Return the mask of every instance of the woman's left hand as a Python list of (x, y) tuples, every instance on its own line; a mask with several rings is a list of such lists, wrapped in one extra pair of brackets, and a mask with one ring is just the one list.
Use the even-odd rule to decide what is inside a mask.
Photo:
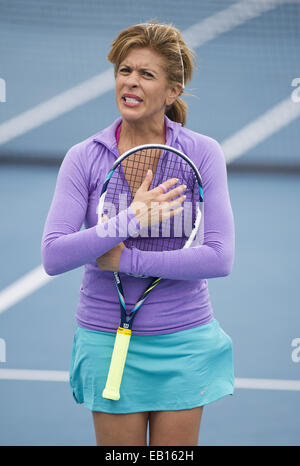
[[(108, 251), (101, 256), (96, 259), (98, 266), (101, 270), (112, 271), (112, 272), (117, 271), (119, 270), (119, 266), (121, 254), (123, 249), (125, 248), (125, 246), (123, 242), (121, 242), (113, 248)], [(103, 222), (107, 221), (108, 217), (107, 216), (103, 216)]]

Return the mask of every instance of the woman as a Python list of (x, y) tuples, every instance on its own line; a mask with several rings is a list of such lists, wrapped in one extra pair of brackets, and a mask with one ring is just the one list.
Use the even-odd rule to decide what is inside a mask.
[[(149, 421), (149, 445), (197, 445), (203, 406), (234, 392), (232, 342), (214, 317), (207, 285), (207, 278), (226, 276), (231, 272), (234, 253), (234, 225), (227, 185), (226, 166), (221, 148), (214, 139), (184, 128), (186, 117), (186, 106), (180, 98), (185, 83), (192, 78), (193, 56), (176, 28), (154, 22), (133, 26), (120, 33), (113, 43), (107, 59), (114, 64), (116, 102), (121, 116), (111, 126), (74, 146), (68, 152), (60, 169), (54, 196), (45, 227), (42, 244), (43, 265), (48, 274), (53, 275), (85, 265), (76, 318), (78, 326), (74, 338), (70, 372), (70, 381), (75, 400), (92, 410), (97, 445), (147, 445), (147, 426)], [(145, 143), (165, 143), (181, 150), (190, 156), (202, 175), (205, 204), (205, 243), (202, 247), (163, 253), (151, 252), (133, 251), (124, 246), (125, 238), (101, 237), (96, 230), (104, 227), (104, 223), (97, 226), (96, 206), (104, 179), (117, 156), (130, 148)], [(113, 401), (102, 398), (116, 331), (119, 323), (119, 305), (111, 271), (122, 273), (122, 281), (128, 307), (135, 304), (146, 285), (146, 281), (129, 275), (134, 274), (164, 278), (149, 297), (136, 317), (122, 383), (120, 400)], [(165, 202), (168, 217), (174, 215), (174, 206), (179, 211), (184, 198), (184, 186), (175, 187), (174, 179), (168, 180), (164, 186), (149, 190), (153, 174), (149, 173), (136, 193), (133, 204), (119, 214), (119, 222), (134, 221), (137, 229), (142, 221), (142, 216), (151, 213), (151, 201)], [(137, 202), (144, 202), (147, 210), (142, 213), (136, 209)], [(177, 196), (176, 206), (172, 199)], [(81, 230), (83, 222), (86, 228)]]

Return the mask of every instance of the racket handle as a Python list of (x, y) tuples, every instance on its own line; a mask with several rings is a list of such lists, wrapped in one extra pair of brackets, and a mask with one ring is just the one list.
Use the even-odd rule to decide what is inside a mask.
[(117, 331), (110, 366), (105, 388), (103, 389), (102, 397), (113, 400), (119, 400), (120, 396), (120, 388), (122, 377), (127, 355), (128, 348), (131, 336), (131, 330), (119, 327)]

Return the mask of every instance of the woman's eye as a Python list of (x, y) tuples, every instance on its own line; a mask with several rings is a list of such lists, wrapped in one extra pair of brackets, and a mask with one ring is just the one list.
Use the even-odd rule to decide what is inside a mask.
[(122, 73), (128, 73), (131, 71), (127, 68), (121, 68), (119, 71)]
[(150, 72), (146, 72), (145, 70), (144, 74), (147, 78), (148, 77), (152, 78), (153, 76)]

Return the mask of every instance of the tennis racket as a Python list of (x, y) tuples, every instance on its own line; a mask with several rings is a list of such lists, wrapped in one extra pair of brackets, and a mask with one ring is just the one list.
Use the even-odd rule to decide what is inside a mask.
[[(137, 248), (144, 251), (165, 251), (193, 247), (201, 247), (204, 239), (204, 207), (202, 181), (198, 169), (186, 154), (170, 146), (158, 144), (148, 144), (132, 148), (120, 156), (115, 162), (106, 177), (101, 192), (97, 210), (98, 216), (98, 224), (102, 223), (102, 215), (105, 214), (109, 219), (116, 216), (132, 203), (136, 192), (142, 183), (149, 168), (153, 173), (153, 178), (149, 190), (153, 189), (169, 179), (178, 178), (178, 185), (184, 184), (188, 187), (185, 192), (186, 198), (183, 204), (183, 210), (167, 220), (163, 220), (147, 227), (143, 226), (136, 237), (129, 236), (124, 242), (126, 248)], [(151, 283), (147, 287), (131, 311), (126, 310), (124, 293), (119, 273), (113, 272), (114, 279), (119, 297), (121, 315), (120, 324), (117, 330), (110, 366), (105, 387), (102, 394), (103, 399), (120, 400), (120, 387), (132, 331), (133, 322), (137, 312), (152, 291), (161, 281), (161, 277), (148, 277), (144, 275), (134, 275), (135, 279), (151, 278)]]

